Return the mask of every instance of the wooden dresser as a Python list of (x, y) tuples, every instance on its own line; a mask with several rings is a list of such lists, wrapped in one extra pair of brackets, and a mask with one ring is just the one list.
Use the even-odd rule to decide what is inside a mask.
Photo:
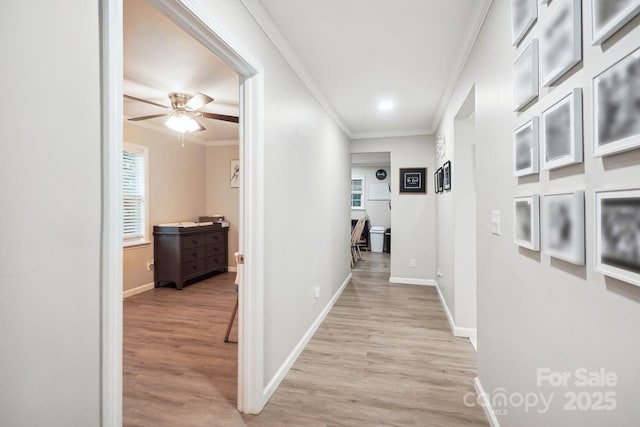
[(208, 225), (188, 227), (172, 226), (154, 226), (154, 278), (155, 288), (170, 282), (175, 283), (177, 289), (183, 289), (185, 282), (194, 280), (215, 272), (227, 272), (228, 227), (223, 228), (219, 223)]

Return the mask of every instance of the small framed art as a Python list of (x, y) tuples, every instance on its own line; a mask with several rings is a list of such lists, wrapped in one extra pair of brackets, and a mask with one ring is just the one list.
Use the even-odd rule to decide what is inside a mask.
[(523, 51), (513, 65), (513, 103), (514, 111), (518, 111), (535, 99), (539, 96), (539, 75), (538, 40), (534, 39)]
[(626, 151), (640, 147), (640, 48), (596, 77), (593, 82), (594, 133), (593, 156), (601, 156)]
[(402, 194), (419, 193), (425, 194), (427, 192), (426, 187), (427, 168), (400, 168), (400, 188), (399, 192)]
[(628, 189), (630, 190), (602, 191), (595, 191), (596, 217), (596, 271), (603, 274), (632, 284), (640, 287), (640, 189)]
[(609, 38), (633, 18), (640, 13), (640, 0), (591, 0), (593, 20), (592, 21), (592, 27), (593, 45), (600, 45)]
[(541, 228), (542, 252), (555, 258), (577, 265), (585, 265), (585, 236), (584, 191), (577, 191), (572, 193), (556, 194), (547, 194), (542, 197), (541, 208)]
[(439, 174), (437, 170), (434, 174), (434, 190), (436, 194), (440, 192), (439, 179)]
[(442, 167), (437, 170), (438, 180), (438, 192), (441, 193), (444, 191), (443, 183), (444, 181), (444, 174), (443, 169)]
[(514, 198), (514, 240), (516, 244), (525, 248), (535, 251), (540, 251), (540, 234), (539, 227), (540, 223), (539, 217), (540, 213), (539, 194), (533, 194), (532, 196), (520, 197)]
[(537, 0), (511, 0), (512, 35), (512, 44), (517, 45), (524, 38), (526, 34), (536, 21), (538, 16), (538, 9)]
[(570, 94), (542, 113), (542, 150), (543, 166), (546, 171), (552, 169), (583, 162), (583, 136), (582, 105), (582, 89), (574, 89)]
[(230, 161), (230, 187), (233, 188), (239, 188), (240, 184), (240, 161), (236, 159)]
[(542, 31), (541, 44), (542, 51), (541, 56), (542, 82), (544, 86), (550, 86), (563, 76), (568, 71), (582, 60), (582, 25), (581, 0), (560, 0), (553, 13), (546, 22)]
[(451, 161), (447, 161), (443, 166), (442, 168), (443, 172), (443, 189), (446, 191), (451, 190), (452, 186), (452, 174)]
[(514, 131), (514, 154), (515, 176), (520, 177), (538, 173), (539, 171), (539, 117), (533, 117), (532, 120), (524, 124)]

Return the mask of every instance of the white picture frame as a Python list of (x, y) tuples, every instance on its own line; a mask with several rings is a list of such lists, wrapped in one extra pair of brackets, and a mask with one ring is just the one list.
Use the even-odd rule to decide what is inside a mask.
[(513, 68), (513, 105), (514, 111), (519, 111), (539, 96), (539, 43), (537, 39), (533, 39), (529, 44), (521, 53), (514, 63)]
[(529, 121), (525, 123), (514, 131), (514, 177), (521, 177), (539, 173), (539, 117), (535, 116)]
[(608, 190), (595, 190), (595, 271), (602, 274), (640, 287), (640, 264), (636, 254), (640, 246), (640, 189)]
[(577, 265), (585, 265), (585, 203), (584, 190), (568, 193), (546, 194), (542, 196), (541, 205), (541, 245), (543, 254)]
[(627, 56), (597, 76), (593, 80), (593, 117), (594, 135), (592, 149), (592, 157), (599, 157), (640, 148), (640, 111), (635, 103), (630, 101), (640, 102), (640, 48)]
[(560, 0), (554, 7), (553, 11), (546, 21), (541, 32), (541, 56), (540, 60), (542, 73), (542, 83), (543, 87), (551, 86), (572, 68), (582, 61), (582, 12), (581, 0)]
[(596, 46), (602, 44), (636, 16), (640, 13), (640, 0), (616, 0), (615, 2), (611, 0), (591, 0), (592, 19), (591, 23), (592, 35), (592, 45)]
[(577, 88), (542, 113), (542, 161), (544, 170), (550, 170), (583, 162), (583, 121), (582, 88)]
[(232, 159), (230, 162), (230, 188), (239, 188), (240, 186), (240, 161), (237, 159)]
[(511, 0), (511, 12), (512, 34), (512, 45), (517, 46), (524, 38), (527, 33), (534, 24), (538, 18), (538, 9), (537, 0)]
[(533, 251), (540, 251), (540, 199), (539, 194), (534, 194), (530, 196), (514, 197), (514, 240), (515, 244)]

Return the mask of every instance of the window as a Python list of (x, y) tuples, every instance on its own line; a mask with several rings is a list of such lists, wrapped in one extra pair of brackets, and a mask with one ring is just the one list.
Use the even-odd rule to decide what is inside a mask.
[(352, 176), (351, 183), (351, 209), (364, 209), (364, 176)]
[(123, 211), (123, 242), (124, 246), (130, 246), (144, 243), (148, 243), (146, 238), (147, 220), (147, 168), (148, 148), (131, 144), (125, 143), (123, 148), (122, 179)]

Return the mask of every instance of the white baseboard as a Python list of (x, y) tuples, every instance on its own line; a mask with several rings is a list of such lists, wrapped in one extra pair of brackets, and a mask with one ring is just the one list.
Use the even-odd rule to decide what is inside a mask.
[(283, 380), (318, 328), (322, 323), (342, 293), (344, 289), (351, 280), (353, 275), (350, 273), (335, 294), (292, 351), (264, 389), (263, 394), (265, 405)]
[(437, 286), (437, 282), (435, 280), (427, 279), (406, 278), (398, 277), (390, 277), (389, 280), (390, 283), (399, 284), (417, 285), (430, 286)]
[(123, 299), (126, 298), (139, 294), (152, 289), (154, 288), (154, 283), (152, 282), (147, 284), (134, 288), (124, 291), (123, 292)]
[(494, 411), (491, 405), (491, 401), (489, 397), (485, 391), (478, 377), (475, 377), (474, 382), (475, 389), (477, 394), (482, 401), (483, 405), (483, 409), (488, 420), (490, 425), (493, 427), (501, 427), (498, 421)]
[(229, 272), (237, 272), (237, 266), (229, 266), (227, 267), (228, 271)]
[(477, 352), (477, 330), (474, 328), (468, 328), (460, 327), (456, 326), (455, 321), (449, 309), (444, 297), (442, 293), (439, 285), (436, 285), (438, 293), (439, 298), (444, 309), (448, 320), (449, 325), (453, 335), (457, 337), (469, 338), (472, 344)]

